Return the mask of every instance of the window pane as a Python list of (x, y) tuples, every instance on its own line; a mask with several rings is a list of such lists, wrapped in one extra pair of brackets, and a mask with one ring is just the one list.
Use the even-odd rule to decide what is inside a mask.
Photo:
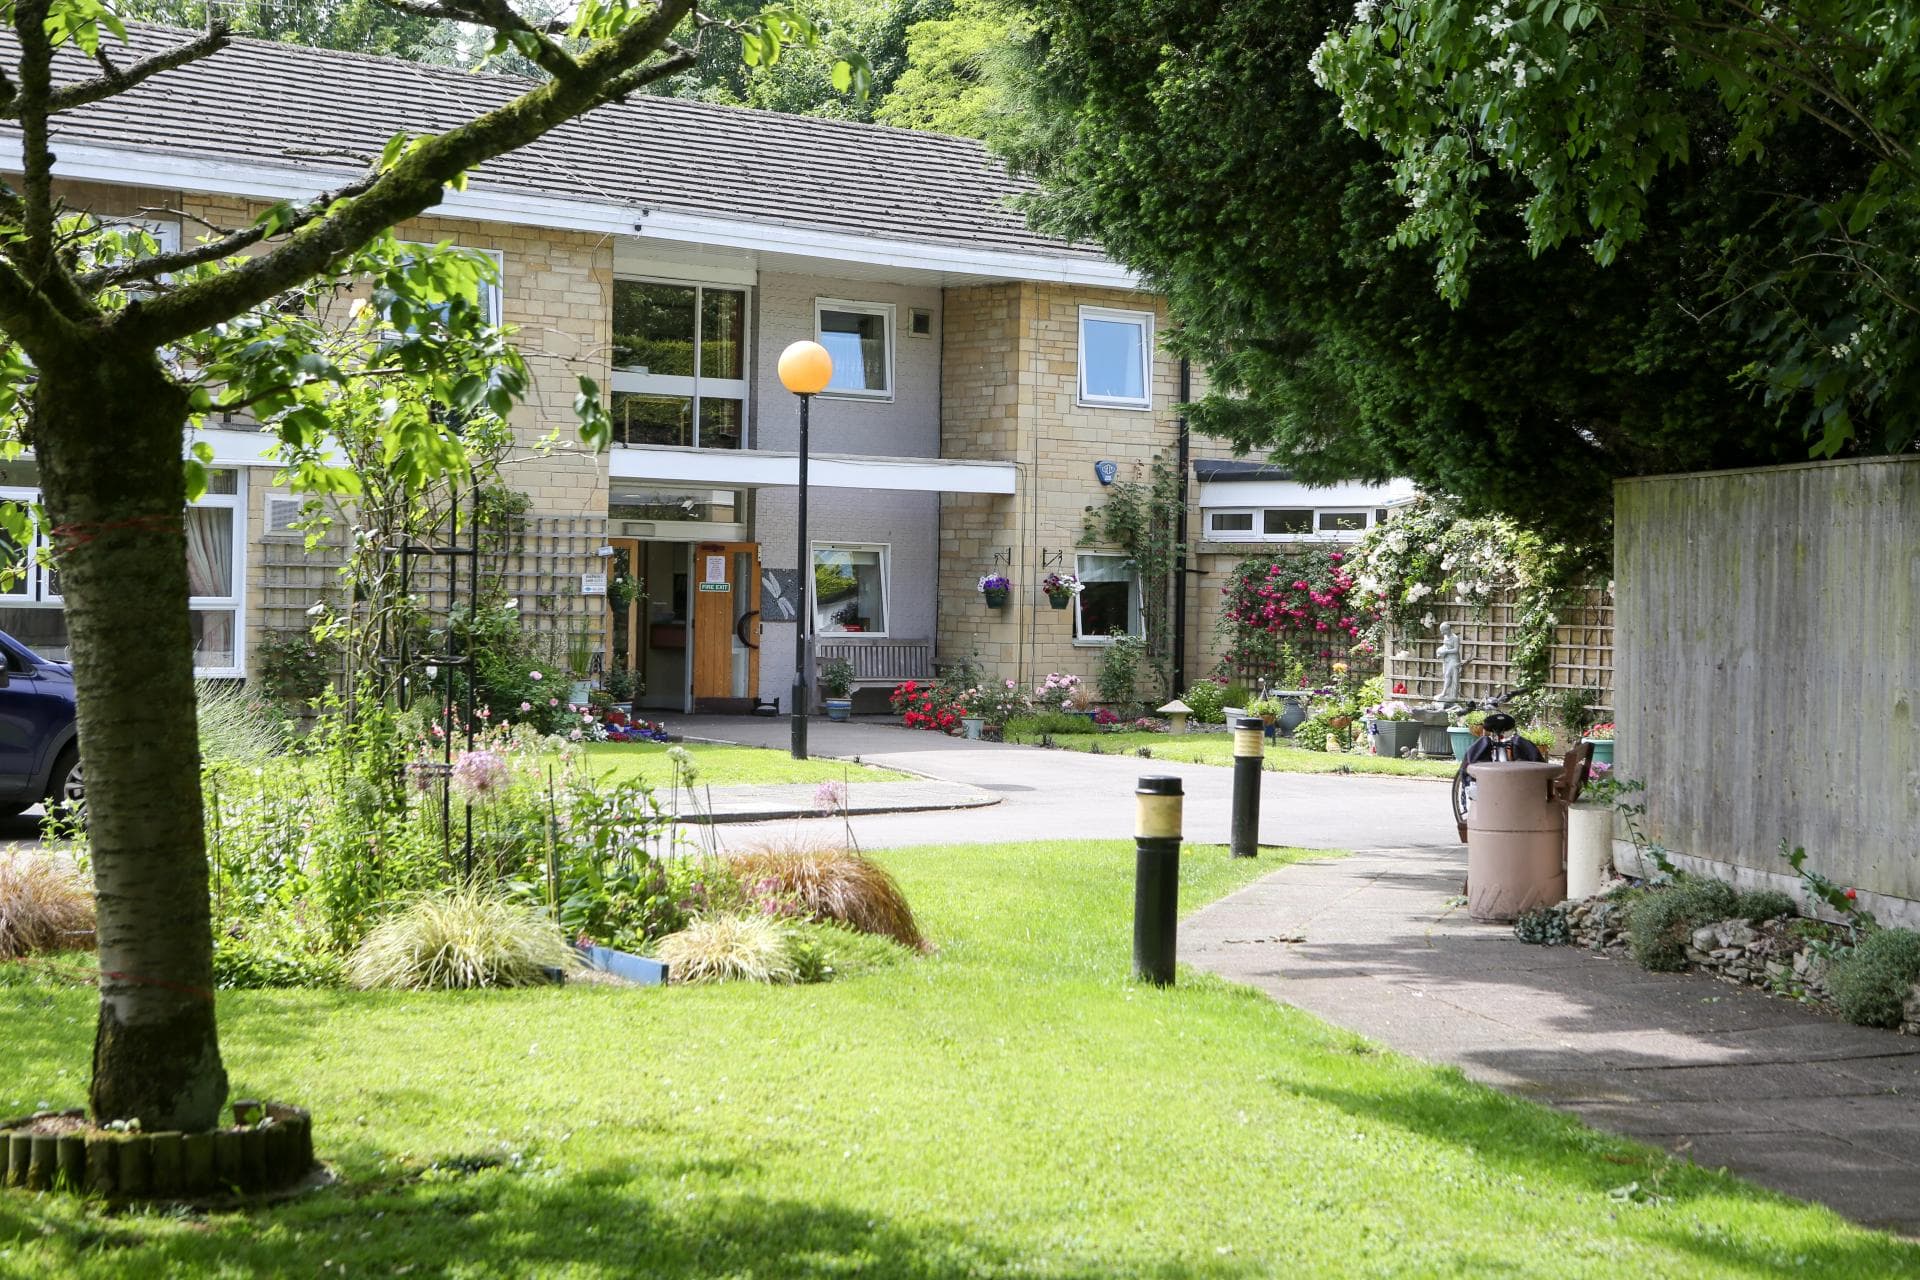
[(1127, 634), (1133, 630), (1137, 587), (1134, 562), (1127, 557), (1108, 555), (1082, 555), (1077, 558), (1077, 572), (1084, 588), (1077, 598), (1078, 634), (1084, 638)]
[(702, 397), (700, 404), (698, 443), (701, 447), (737, 449), (742, 446), (742, 426), (743, 402), (736, 400)]
[(33, 578), (36, 571), (36, 564), (11, 536), (0, 530), (0, 568), (7, 572), (0, 576), (0, 597), (21, 600), (33, 599)]
[(1211, 517), (1211, 528), (1216, 532), (1251, 532), (1253, 525), (1253, 517), (1251, 512), (1236, 512), (1234, 513), (1214, 513)]
[(190, 597), (230, 597), (234, 595), (233, 532), (235, 511), (231, 508), (196, 507), (186, 510), (187, 565)]
[(0, 612), (0, 629), (44, 658), (63, 662), (69, 660), (69, 638), (63, 610), (58, 608), (2, 608)]
[(877, 549), (853, 549), (817, 546), (814, 550), (815, 629), (817, 633), (882, 633), (887, 629), (884, 611), (883, 552)]
[(690, 398), (639, 393), (617, 392), (612, 396), (613, 441), (622, 444), (693, 445), (692, 407)]
[(1363, 531), (1366, 527), (1366, 513), (1362, 511), (1324, 511), (1319, 513), (1319, 529), (1324, 532), (1336, 532)]
[(196, 610), (189, 614), (194, 647), (194, 665), (199, 668), (230, 668), (235, 666), (234, 631), (235, 613), (231, 610)]
[(844, 391), (887, 391), (886, 321), (883, 315), (822, 309), (819, 319), (821, 343), (828, 351), (834, 363), (828, 390)]
[(706, 289), (702, 296), (702, 321), (700, 345), (700, 372), (702, 377), (744, 379), (744, 363), (745, 293), (737, 291)]
[(1264, 512), (1263, 529), (1267, 536), (1287, 534), (1307, 534), (1312, 532), (1313, 511), (1301, 509), (1269, 509)]
[(619, 520), (730, 522), (735, 521), (738, 508), (738, 490), (685, 490), (646, 487), (629, 489), (613, 488), (609, 498), (609, 518)]
[(691, 376), (694, 371), (693, 345), (696, 290), (689, 287), (618, 281), (614, 282), (613, 359), (614, 367), (660, 375)]
[(237, 471), (222, 469), (208, 471), (206, 493), (213, 495), (232, 495), (237, 493)]
[(1087, 317), (1082, 324), (1082, 356), (1085, 393), (1090, 397), (1140, 400), (1146, 397), (1143, 358), (1144, 324), (1136, 322)]

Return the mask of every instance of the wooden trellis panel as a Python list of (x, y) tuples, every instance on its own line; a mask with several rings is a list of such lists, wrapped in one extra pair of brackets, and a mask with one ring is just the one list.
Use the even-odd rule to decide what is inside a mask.
[[(1426, 702), (1439, 694), (1441, 675), (1436, 624), (1449, 621), (1461, 638), (1464, 663), (1460, 688), (1464, 697), (1478, 699), (1513, 688), (1517, 681), (1512, 668), (1512, 652), (1519, 627), (1517, 606), (1509, 593), (1503, 593), (1484, 609), (1461, 603), (1435, 603), (1432, 608), (1436, 629), (1415, 634), (1389, 631), (1382, 668), (1390, 688), (1404, 682), (1408, 696)], [(1560, 612), (1551, 653), (1549, 693), (1598, 688), (1597, 712), (1610, 718), (1613, 708), (1613, 604), (1605, 592), (1593, 592), (1584, 604)]]

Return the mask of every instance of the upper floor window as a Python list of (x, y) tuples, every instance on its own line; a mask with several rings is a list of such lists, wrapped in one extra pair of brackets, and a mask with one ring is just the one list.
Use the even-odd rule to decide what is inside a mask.
[(826, 394), (891, 399), (893, 395), (893, 364), (895, 309), (891, 304), (854, 302), (822, 298), (816, 300), (816, 323), (818, 340), (830, 355), (834, 366)]
[(1210, 508), (1205, 513), (1204, 538), (1214, 541), (1237, 542), (1285, 541), (1314, 539), (1351, 540), (1357, 538), (1369, 528), (1386, 520), (1388, 512), (1384, 509), (1266, 507), (1243, 509)]
[(612, 404), (616, 445), (662, 444), (712, 448), (740, 448), (744, 445), (746, 421), (746, 293), (740, 289), (616, 279), (614, 287)]
[(1108, 407), (1151, 409), (1150, 373), (1152, 365), (1153, 313), (1084, 306), (1079, 309), (1079, 399), (1082, 404)]

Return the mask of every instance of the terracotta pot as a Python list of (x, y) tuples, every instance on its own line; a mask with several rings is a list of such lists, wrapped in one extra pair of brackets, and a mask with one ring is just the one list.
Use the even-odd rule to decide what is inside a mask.
[(1472, 734), (1476, 739), (1485, 735), (1485, 730), (1483, 724), (1476, 723), (1469, 726)]
[(1327, 723), (1330, 729), (1341, 730), (1351, 726), (1352, 720), (1351, 716), (1337, 716), (1329, 719)]

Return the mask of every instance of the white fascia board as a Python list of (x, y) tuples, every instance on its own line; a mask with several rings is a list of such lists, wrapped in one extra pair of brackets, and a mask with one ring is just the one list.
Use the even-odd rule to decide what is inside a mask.
[(277, 467), (282, 464), (273, 455), (279, 443), (279, 436), (270, 432), (236, 430), (227, 428), (201, 428), (193, 431), (190, 443), (206, 443), (212, 448), (214, 464), (220, 466)]
[[(464, 192), (448, 191), (444, 200), (427, 213), (494, 223), (642, 237), (671, 242), (798, 255), (824, 260), (993, 277), (1136, 290), (1143, 286), (1135, 273), (1103, 259), (1054, 257), (929, 243), (923, 244), (816, 229), (553, 198), (469, 186)], [(64, 143), (57, 148), (56, 177), (189, 190), (194, 192), (272, 199), (305, 199), (354, 179), (356, 173), (331, 168), (279, 165)], [(22, 146), (17, 136), (0, 137), (0, 169), (16, 172), (22, 167)]]
[(1238, 481), (1205, 481), (1198, 484), (1198, 503), (1203, 509), (1279, 508), (1374, 508), (1395, 506), (1411, 500), (1417, 492), (1412, 480), (1396, 479), (1383, 484), (1350, 483), (1328, 486), (1311, 486), (1292, 480)]
[[(893, 491), (1007, 495), (1015, 493), (1015, 468), (1013, 463), (835, 455), (809, 455), (808, 488), (871, 489)], [(798, 464), (796, 453), (706, 450), (671, 447), (612, 448), (608, 452), (610, 479), (707, 488), (747, 488), (796, 487)]]

